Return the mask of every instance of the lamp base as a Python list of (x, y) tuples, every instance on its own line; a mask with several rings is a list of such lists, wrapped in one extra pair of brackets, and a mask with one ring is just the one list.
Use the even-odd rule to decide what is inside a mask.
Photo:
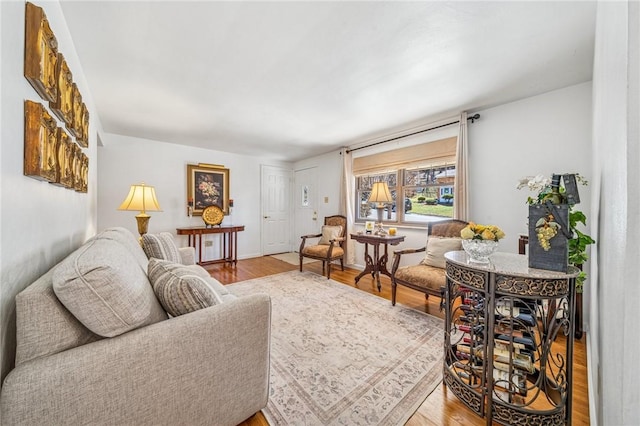
[(377, 228), (373, 234), (378, 235), (382, 236), (386, 235), (386, 232), (383, 227), (383, 220), (384, 204), (378, 204), (376, 207), (377, 211), (378, 219), (377, 225), (376, 223)]
[(138, 228), (138, 231), (140, 235), (140, 240), (142, 240), (142, 236), (147, 233), (148, 229), (148, 224), (151, 216), (144, 213), (139, 213), (141, 214), (135, 215), (136, 219)]

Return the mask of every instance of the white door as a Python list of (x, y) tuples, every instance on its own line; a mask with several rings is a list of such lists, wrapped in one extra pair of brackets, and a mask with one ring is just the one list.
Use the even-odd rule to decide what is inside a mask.
[(317, 167), (304, 169), (295, 171), (294, 184), (294, 198), (295, 226), (294, 236), (298, 238), (298, 242), (294, 240), (294, 250), (298, 251), (300, 241), (299, 236), (318, 233), (320, 229), (318, 222), (317, 207)]
[(262, 253), (265, 255), (287, 252), (291, 250), (291, 175), (291, 171), (286, 169), (269, 166), (262, 166), (262, 186), (261, 190), (262, 194)]

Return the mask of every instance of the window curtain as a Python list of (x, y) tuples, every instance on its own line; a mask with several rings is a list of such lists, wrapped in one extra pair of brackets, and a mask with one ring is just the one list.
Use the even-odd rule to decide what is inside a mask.
[(454, 219), (468, 221), (469, 194), (468, 189), (468, 139), (467, 112), (462, 112), (459, 121), (459, 133), (457, 141), (456, 156), (456, 175), (454, 189)]
[(355, 245), (350, 236), (350, 232), (354, 231), (355, 220), (354, 203), (353, 172), (353, 164), (352, 153), (348, 152), (347, 147), (341, 149), (343, 163), (342, 172), (342, 183), (339, 209), (341, 214), (347, 217), (347, 232), (345, 235), (346, 240), (345, 245), (345, 259), (347, 264), (351, 265), (355, 264)]

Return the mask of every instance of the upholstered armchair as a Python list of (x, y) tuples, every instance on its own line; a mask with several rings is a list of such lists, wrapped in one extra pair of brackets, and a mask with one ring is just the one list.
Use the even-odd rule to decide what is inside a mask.
[[(340, 260), (341, 269), (344, 271), (344, 245), (347, 228), (347, 221), (345, 216), (339, 215), (325, 217), (321, 233), (302, 236), (302, 240), (299, 248), (300, 270), (302, 272), (303, 260), (304, 257), (310, 258), (322, 261), (322, 273), (325, 274), (325, 265), (326, 263), (327, 278), (330, 279), (331, 269), (331, 264), (333, 261)], [(308, 239), (313, 239), (320, 238), (315, 244), (308, 244)]]
[[(462, 250), (460, 232), (468, 223), (460, 220), (451, 219), (429, 223), (428, 230), (427, 243), (425, 247), (404, 249), (395, 251), (391, 274), (392, 282), (392, 305), (395, 305), (397, 286), (402, 285), (424, 293), (427, 300), (430, 294), (441, 297), (441, 290), (446, 284), (444, 252)], [(401, 256), (420, 252), (424, 252), (425, 256), (419, 264), (400, 267)]]

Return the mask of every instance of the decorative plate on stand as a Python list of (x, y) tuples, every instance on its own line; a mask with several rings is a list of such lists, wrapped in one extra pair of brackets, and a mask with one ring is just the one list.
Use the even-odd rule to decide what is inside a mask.
[(220, 224), (223, 220), (224, 216), (224, 212), (218, 205), (212, 205), (205, 208), (202, 214), (202, 218), (205, 223), (205, 225), (210, 226), (215, 226)]

